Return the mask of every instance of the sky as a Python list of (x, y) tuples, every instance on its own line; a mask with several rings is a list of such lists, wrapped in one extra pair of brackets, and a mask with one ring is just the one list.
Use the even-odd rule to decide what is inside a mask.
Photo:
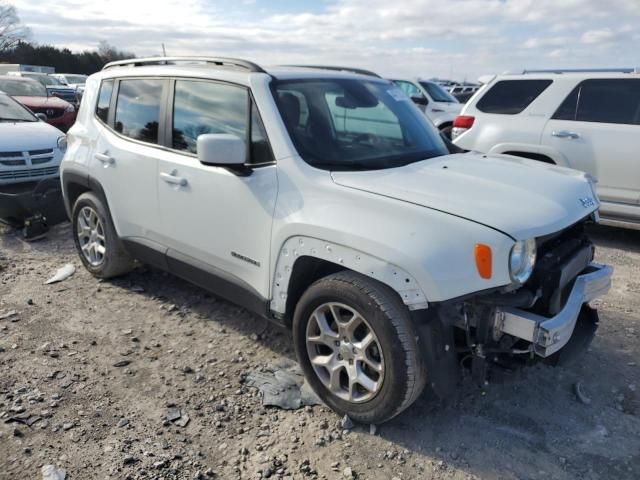
[(397, 77), (449, 78), (473, 81), (481, 75), (538, 68), (640, 67), (640, 0), (234, 0), (56, 0), (43, 9), (43, 0), (9, 0), (17, 9), (22, 20), (31, 30), (31, 40), (77, 51), (96, 48), (101, 40), (139, 56), (161, 55), (163, 42), (168, 55), (194, 55), (231, 56), (248, 59), (263, 65), (288, 64), (317, 64), (350, 66), (370, 69), (382, 75)]

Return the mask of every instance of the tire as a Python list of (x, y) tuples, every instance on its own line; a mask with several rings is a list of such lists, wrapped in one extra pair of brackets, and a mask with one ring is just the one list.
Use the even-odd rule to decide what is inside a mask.
[[(90, 191), (79, 195), (72, 209), (72, 221), (74, 241), (81, 260), (86, 269), (96, 277), (107, 279), (128, 273), (133, 267), (133, 261), (122, 245), (113, 225), (110, 214), (100, 198)], [(93, 241), (103, 245), (102, 254), (97, 246), (91, 249), (95, 254), (86, 254), (83, 250), (83, 244), (86, 252), (88, 239), (86, 234), (81, 237), (80, 230), (86, 231), (87, 225), (97, 233), (92, 237)], [(91, 213), (95, 214), (95, 223)]]
[[(423, 358), (418, 349), (417, 338), (408, 310), (396, 293), (387, 286), (355, 272), (345, 271), (324, 277), (312, 284), (302, 296), (295, 309), (293, 324), (294, 345), (300, 365), (311, 387), (322, 400), (339, 415), (347, 415), (357, 422), (378, 424), (390, 420), (412, 404), (423, 390), (427, 377)], [(319, 333), (320, 317), (333, 322), (333, 334), (338, 331), (335, 316), (339, 316), (341, 325), (350, 325), (344, 319), (355, 318), (354, 325), (359, 325), (353, 333), (353, 343), (343, 343), (348, 338), (340, 331), (339, 340)], [(340, 362), (339, 382), (332, 383), (329, 369), (312, 362), (312, 356), (315, 362), (320, 362), (327, 358)], [(364, 345), (363, 337), (367, 331), (372, 331), (376, 340), (364, 354), (361, 348), (352, 348), (354, 357), (349, 357), (349, 349), (355, 345)], [(369, 380), (361, 384), (356, 381), (352, 390), (350, 372), (364, 372)], [(380, 370), (380, 374), (369, 367), (369, 363), (375, 364)], [(377, 386), (366, 390), (364, 384)], [(326, 338), (333, 338), (332, 342), (325, 342)], [(345, 363), (347, 357), (351, 367)], [(308, 342), (307, 337), (315, 339)]]

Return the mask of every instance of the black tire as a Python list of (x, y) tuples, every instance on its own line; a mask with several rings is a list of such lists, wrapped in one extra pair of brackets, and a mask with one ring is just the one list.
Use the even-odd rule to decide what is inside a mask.
[[(110, 214), (100, 198), (91, 192), (87, 192), (80, 195), (73, 206), (72, 213), (72, 221), (74, 242), (80, 258), (86, 269), (96, 277), (106, 279), (122, 275), (131, 271), (134, 265), (133, 260), (124, 248), (115, 230)], [(104, 256), (100, 264), (96, 265), (92, 265), (85, 256), (82, 251), (77, 232), (79, 219), (83, 207), (89, 207), (94, 210), (103, 226), (105, 250)]]
[[(344, 271), (325, 277), (313, 283), (302, 296), (296, 307), (293, 322), (294, 345), (299, 363), (310, 385), (323, 402), (340, 415), (346, 414), (356, 422), (377, 424), (390, 420), (412, 404), (423, 390), (427, 377), (423, 358), (418, 349), (417, 338), (408, 310), (396, 293), (387, 286), (370, 278), (351, 271)], [(311, 314), (320, 306), (330, 302), (339, 302), (352, 308), (364, 317), (377, 337), (384, 359), (384, 377), (379, 390), (373, 398), (363, 403), (351, 402), (333, 394), (318, 377), (310, 361), (306, 344), (306, 333)]]

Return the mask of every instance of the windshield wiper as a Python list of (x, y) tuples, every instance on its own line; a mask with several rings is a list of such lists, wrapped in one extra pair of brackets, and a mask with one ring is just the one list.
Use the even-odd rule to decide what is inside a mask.
[(8, 118), (0, 117), (0, 121), (15, 122), (32, 122), (36, 120), (21, 119), (13, 118)]
[(375, 169), (370, 166), (362, 163), (336, 162), (315, 162), (311, 164), (316, 167), (322, 168), (346, 170), (368, 170)]

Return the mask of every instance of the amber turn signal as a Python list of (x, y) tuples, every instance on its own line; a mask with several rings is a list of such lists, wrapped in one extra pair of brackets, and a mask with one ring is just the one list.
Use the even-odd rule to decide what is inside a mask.
[(492, 275), (492, 251), (490, 246), (483, 244), (476, 244), (474, 254), (475, 252), (475, 260), (477, 269), (480, 277), (486, 279), (490, 279)]

